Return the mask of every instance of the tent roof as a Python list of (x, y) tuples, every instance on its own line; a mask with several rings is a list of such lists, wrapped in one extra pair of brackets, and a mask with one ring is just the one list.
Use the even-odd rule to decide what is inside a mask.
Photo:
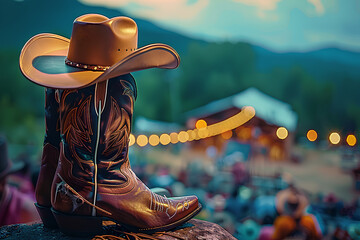
[(143, 117), (138, 117), (135, 122), (135, 126), (134, 127), (136, 132), (156, 133), (168, 133), (176, 131), (178, 131), (181, 129), (180, 125), (179, 125), (175, 123), (164, 122), (155, 120), (151, 120)]
[(229, 97), (214, 101), (206, 105), (188, 112), (186, 115), (188, 118), (193, 117), (208, 116), (232, 107), (236, 107), (240, 109), (245, 106), (253, 106), (256, 112), (256, 116), (262, 119), (271, 124), (282, 126), (286, 128), (290, 131), (294, 131), (296, 129), (297, 123), (298, 118), (296, 112), (293, 111), (290, 105), (272, 97), (262, 92), (257, 89), (252, 87), (245, 90), (235, 95)]

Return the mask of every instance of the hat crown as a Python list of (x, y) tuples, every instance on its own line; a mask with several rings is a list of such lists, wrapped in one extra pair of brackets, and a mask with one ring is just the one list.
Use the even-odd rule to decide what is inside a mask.
[(104, 16), (96, 14), (86, 14), (74, 20), (72, 35), (70, 41), (67, 59), (74, 64), (104, 67), (108, 67), (123, 59), (134, 51), (137, 47), (138, 32), (136, 23), (131, 19), (127, 17), (117, 17), (110, 19)]

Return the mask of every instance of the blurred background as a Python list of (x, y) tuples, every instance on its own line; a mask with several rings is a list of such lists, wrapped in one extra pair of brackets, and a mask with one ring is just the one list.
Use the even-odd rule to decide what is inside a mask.
[[(137, 22), (139, 30), (139, 47), (156, 42), (168, 44), (177, 50), (181, 58), (180, 68), (174, 70), (145, 70), (134, 74), (138, 87), (131, 141), (130, 161), (135, 172), (150, 187), (165, 187), (172, 196), (196, 193), (204, 207), (198, 218), (218, 223), (239, 239), (260, 239), (276, 228), (276, 220), (281, 214), (277, 206), (280, 191), (293, 188), (307, 198), (307, 206), (303, 214), (314, 217), (313, 223), (324, 239), (360, 239), (360, 170), (359, 165), (360, 93), (360, 2), (356, 0), (182, 0), (167, 1), (163, 0), (81, 0), (77, 1), (17, 0), (2, 0), (0, 14), (3, 32), (0, 41), (1, 66), (0, 97), (0, 132), (7, 137), (10, 160), (14, 162), (26, 162), (30, 170), (25, 172), (34, 183), (39, 166), (44, 134), (44, 89), (31, 83), (22, 76), (18, 66), (18, 59), (22, 47), (31, 36), (45, 32), (58, 34), (70, 38), (73, 20), (82, 14), (96, 13), (111, 17), (123, 15), (131, 17)], [(301, 228), (296, 228), (290, 235), (301, 238)], [(10, 183), (21, 185), (16, 177)], [(231, 116), (238, 116), (229, 126)]]

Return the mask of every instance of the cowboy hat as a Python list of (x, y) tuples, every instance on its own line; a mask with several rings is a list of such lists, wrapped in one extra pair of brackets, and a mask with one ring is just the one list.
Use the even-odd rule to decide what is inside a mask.
[(19, 62), (21, 70), (25, 77), (36, 84), (47, 87), (61, 89), (73, 89), (85, 87), (108, 79), (139, 70), (151, 68), (164, 68), (171, 69), (176, 68), (179, 64), (180, 60), (179, 56), (175, 50), (169, 46), (164, 44), (151, 44), (138, 49), (137, 44), (138, 31), (136, 23), (131, 19), (127, 17), (116, 17), (110, 19), (104, 16), (97, 14), (86, 14), (75, 19), (71, 39), (66, 38), (58, 35), (46, 33), (36, 35), (29, 40), (24, 46), (21, 52)]
[(303, 213), (306, 209), (308, 206), (308, 200), (304, 193), (292, 184), (289, 187), (283, 190), (279, 191), (276, 195), (275, 203), (276, 209), (277, 210), (279, 214), (288, 214), (292, 213), (299, 212)]

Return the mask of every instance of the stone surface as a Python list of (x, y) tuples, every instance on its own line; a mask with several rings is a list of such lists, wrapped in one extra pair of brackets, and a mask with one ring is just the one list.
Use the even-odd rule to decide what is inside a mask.
[[(213, 223), (195, 219), (193, 219), (174, 230), (166, 232), (168, 234), (153, 234), (152, 236), (156, 237), (163, 240), (176, 240), (180, 239), (197, 240), (234, 240), (235, 238), (231, 235), (228, 232), (218, 225)], [(6, 226), (0, 228), (0, 239), (14, 239), (45, 240), (52, 239), (75, 240), (79, 240), (83, 239), (86, 240), (94, 238), (92, 237), (82, 238), (66, 236), (57, 229), (50, 229), (44, 228), (41, 223), (37, 223), (32, 225), (19, 224)], [(104, 235), (102, 239), (107, 239)], [(148, 239), (146, 238), (138, 238), (141, 239)], [(114, 234), (113, 232), (108, 234)]]

